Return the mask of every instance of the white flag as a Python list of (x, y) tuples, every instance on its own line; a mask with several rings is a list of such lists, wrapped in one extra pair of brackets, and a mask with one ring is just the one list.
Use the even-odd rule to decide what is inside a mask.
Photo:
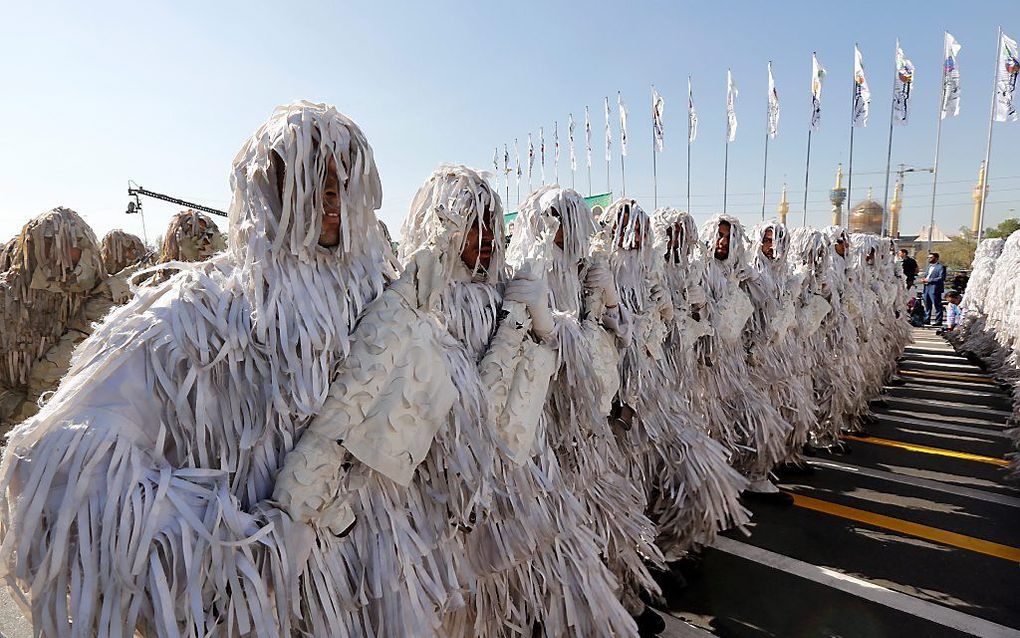
[(571, 113), (568, 118), (568, 136), (569, 154), (571, 171), (577, 171), (574, 140), (574, 135), (575, 123)]
[(610, 109), (608, 99), (608, 97), (605, 97), (604, 105), (605, 125), (605, 156), (607, 164), (611, 161), (611, 154), (612, 138), (610, 122)]
[(515, 150), (514, 161), (516, 177), (516, 183), (519, 188), (522, 175), (522, 168), (520, 159), (518, 138), (515, 138)]
[(732, 73), (728, 68), (727, 75), (727, 142), (731, 142), (735, 140), (735, 136), (737, 127), (737, 119), (735, 113), (735, 101), (738, 94), (738, 91), (732, 79)]
[(511, 172), (510, 163), (510, 158), (507, 144), (504, 144), (504, 152), (503, 161), (504, 173), (506, 176), (507, 185), (509, 185), (509, 176)]
[(768, 84), (769, 88), (768, 99), (768, 136), (773, 139), (777, 136), (779, 119), (779, 100), (772, 72), (771, 61), (768, 64)]
[(493, 160), (494, 170), (494, 175), (496, 179), (496, 185), (498, 188), (499, 180), (499, 175), (498, 152), (498, 146), (496, 146), (494, 150)]
[(554, 181), (559, 184), (558, 169), (560, 158), (560, 146), (558, 138), (558, 121), (554, 123)]
[(592, 132), (590, 120), (589, 108), (586, 105), (585, 110), (585, 134), (586, 156), (587, 167), (590, 169), (592, 165), (592, 149), (591, 136)]
[(1002, 33), (1000, 45), (1001, 49), (997, 66), (995, 89), (995, 111), (994, 120), (1002, 122), (1007, 121), (1016, 121), (1018, 118), (1014, 100), (1018, 77), (1020, 73), (1020, 52), (1018, 52), (1017, 42), (1009, 38), (1006, 34)]
[(870, 103), (870, 91), (865, 76), (861, 53), (855, 44), (854, 88), (853, 99), (853, 112), (852, 126), (857, 127), (866, 127), (869, 113)]
[(914, 67), (911, 61), (904, 54), (897, 39), (896, 50), (896, 71), (893, 95), (893, 122), (898, 125), (906, 125), (908, 120), (908, 105), (914, 77)]
[(694, 142), (697, 135), (698, 123), (698, 119), (695, 107), (693, 101), (691, 79), (689, 75), (688, 82), (688, 139), (689, 143)]
[(961, 86), (960, 77), (957, 61), (957, 56), (962, 47), (956, 42), (954, 37), (947, 32), (945, 36), (944, 49), (942, 105), (941, 110), (941, 118), (958, 115), (960, 107), (959, 103)]
[(812, 54), (812, 80), (811, 84), (812, 102), (811, 130), (815, 131), (819, 130), (820, 125), (822, 85), (826, 74), (826, 71), (818, 61), (816, 55)]
[(664, 100), (653, 86), (652, 93), (653, 133), (654, 137), (655, 147), (658, 152), (662, 152), (664, 147), (664, 125), (663, 121), (664, 105)]
[(544, 131), (544, 127), (540, 127), (540, 146), (539, 144), (540, 152), (540, 162), (541, 176), (542, 184), (545, 184), (546, 180), (545, 173), (545, 154)]
[(620, 125), (620, 135), (621, 155), (626, 158), (627, 152), (627, 111), (620, 92), (618, 92), (618, 109)]
[(528, 164), (527, 173), (529, 185), (529, 189), (532, 181), (533, 168), (535, 156), (534, 151), (534, 147), (531, 134), (529, 131), (528, 138)]

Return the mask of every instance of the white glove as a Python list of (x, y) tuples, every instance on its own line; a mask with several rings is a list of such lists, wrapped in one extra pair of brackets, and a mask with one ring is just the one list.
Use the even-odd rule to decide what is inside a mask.
[(546, 280), (514, 279), (507, 283), (504, 293), (504, 302), (516, 302), (526, 306), (532, 321), (532, 332), (542, 340), (546, 340), (552, 337), (554, 333), (554, 324), (549, 305), (549, 292)]
[(593, 290), (600, 290), (604, 306), (605, 305), (608, 309), (620, 305), (620, 298), (616, 286), (615, 278), (610, 270), (602, 264), (593, 264), (588, 270), (584, 284), (586, 288)]
[(671, 296), (657, 283), (652, 286), (650, 293), (651, 302), (658, 308), (662, 318), (666, 321), (671, 321), (674, 316), (674, 310)]

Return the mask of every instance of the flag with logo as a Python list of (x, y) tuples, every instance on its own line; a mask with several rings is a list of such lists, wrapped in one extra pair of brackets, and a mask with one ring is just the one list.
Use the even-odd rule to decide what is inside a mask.
[(735, 113), (735, 101), (738, 94), (738, 91), (732, 78), (731, 70), (727, 69), (727, 76), (727, 142), (731, 142), (735, 140), (735, 136), (737, 128), (737, 119)]
[(530, 186), (532, 180), (534, 160), (535, 158), (534, 147), (531, 132), (528, 135), (528, 166), (527, 175)]
[(522, 174), (522, 170), (519, 152), (519, 145), (518, 140), (519, 139), (515, 138), (515, 152), (514, 161), (516, 177), (516, 183), (518, 187), (521, 180)]
[(618, 109), (620, 125), (620, 135), (621, 155), (626, 157), (627, 153), (627, 112), (626, 107), (622, 100), (622, 96), (620, 92), (618, 92)]
[(914, 77), (914, 67), (912, 63), (905, 55), (897, 40), (896, 49), (896, 76), (893, 95), (893, 122), (898, 125), (906, 125), (908, 120), (908, 105)]
[(496, 146), (494, 150), (493, 161), (494, 170), (493, 174), (497, 181), (498, 186), (499, 175), (498, 152), (498, 146)]
[(611, 154), (612, 138), (610, 122), (610, 108), (608, 100), (608, 97), (605, 97), (604, 105), (605, 125), (605, 157), (608, 164), (611, 160)]
[(997, 67), (995, 89), (995, 109), (994, 120), (1002, 122), (1007, 121), (1016, 121), (1018, 118), (1015, 103), (1015, 94), (1020, 67), (1020, 52), (1018, 52), (1017, 42), (1002, 32), (1000, 44), (1000, 52)]
[(664, 100), (653, 86), (652, 93), (653, 136), (654, 136), (655, 147), (658, 152), (662, 152), (664, 147), (664, 125), (663, 121), (664, 105)]
[(852, 118), (852, 126), (857, 127), (866, 127), (870, 108), (870, 91), (865, 77), (862, 56), (859, 49), (855, 44), (854, 86)]
[(961, 87), (959, 70), (957, 63), (957, 56), (962, 47), (956, 41), (952, 35), (946, 32), (944, 40), (943, 87), (941, 111), (940, 117), (943, 119), (948, 116), (958, 116), (960, 108), (959, 104)]
[(509, 183), (509, 176), (511, 172), (510, 163), (510, 159), (508, 147), (505, 143), (504, 148), (503, 164), (504, 170), (504, 174), (506, 175), (507, 183)]
[(812, 80), (811, 84), (812, 102), (811, 131), (815, 131), (819, 130), (820, 124), (822, 87), (826, 71), (819, 62), (815, 54), (812, 54)]
[(698, 119), (693, 99), (691, 79), (689, 75), (688, 82), (688, 142), (691, 143), (696, 140), (698, 125)]
[(560, 159), (560, 146), (558, 138), (558, 122), (554, 122), (554, 169), (556, 177), (556, 181), (558, 182), (558, 167)]
[(771, 61), (768, 64), (768, 85), (769, 89), (768, 98), (768, 136), (773, 139), (777, 136), (779, 119), (779, 99), (772, 72)]

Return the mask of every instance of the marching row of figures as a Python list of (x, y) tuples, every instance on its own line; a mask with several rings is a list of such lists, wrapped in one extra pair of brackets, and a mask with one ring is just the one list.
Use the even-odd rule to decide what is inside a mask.
[[(100, 246), (77, 214), (59, 208), (30, 223), (8, 252), (12, 263), (0, 280), (4, 317), (2, 382), (34, 407), (8, 436), (0, 470), (0, 573), (42, 635), (159, 636), (633, 636), (661, 631), (663, 621), (642, 603), (660, 593), (654, 574), (749, 518), (740, 494), (780, 501), (786, 497), (768, 479), (777, 465), (798, 463), (804, 446), (831, 447), (868, 416), (868, 400), (877, 395), (910, 337), (893, 241), (831, 227), (820, 230), (763, 223), (748, 234), (736, 218), (717, 214), (699, 229), (688, 213), (664, 207), (648, 215), (634, 199), (619, 199), (597, 219), (574, 190), (543, 186), (524, 201), (508, 243), (504, 236), (502, 202), (483, 174), (463, 166), (441, 165), (419, 190), (404, 222), (397, 255), (376, 215), (383, 195), (371, 148), (357, 125), (330, 106), (299, 102), (280, 108), (244, 145), (232, 163), (230, 225), (225, 250), (191, 264), (179, 261), (146, 268), (111, 234)], [(72, 350), (56, 391), (31, 385), (37, 364), (59, 365), (53, 348)]]
[[(1020, 271), (1020, 231), (1015, 231), (1006, 238), (984, 239), (977, 248), (971, 274), (961, 306), (965, 311), (961, 326), (946, 335), (958, 350), (981, 360), (984, 366), (1012, 390), (1015, 417), (1020, 417), (1020, 286), (1017, 281), (1017, 275)], [(1020, 474), (1020, 455), (1014, 455), (1009, 468), (1015, 476)], [(1016, 447), (1020, 447), (1020, 427), (1011, 430)]]

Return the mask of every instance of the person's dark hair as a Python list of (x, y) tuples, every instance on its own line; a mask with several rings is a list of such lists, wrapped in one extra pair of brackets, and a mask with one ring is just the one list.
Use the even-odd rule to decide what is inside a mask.
[(905, 256), (909, 256), (909, 251), (905, 248), (900, 248), (898, 252)]
[(936, 258), (936, 260), (940, 259), (940, 256), (938, 252), (932, 252), (928, 254)]

